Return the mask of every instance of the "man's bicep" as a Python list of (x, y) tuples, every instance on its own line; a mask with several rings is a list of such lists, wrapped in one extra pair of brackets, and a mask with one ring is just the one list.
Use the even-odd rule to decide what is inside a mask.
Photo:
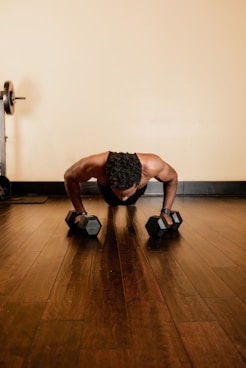
[(160, 170), (155, 178), (159, 181), (167, 182), (172, 181), (176, 181), (177, 179), (177, 174), (175, 170), (167, 163), (163, 161), (162, 165), (160, 168)]
[(67, 171), (66, 174), (66, 176), (73, 180), (77, 182), (84, 182), (88, 181), (91, 177), (90, 170), (90, 166), (87, 162), (86, 159), (81, 159), (70, 167)]

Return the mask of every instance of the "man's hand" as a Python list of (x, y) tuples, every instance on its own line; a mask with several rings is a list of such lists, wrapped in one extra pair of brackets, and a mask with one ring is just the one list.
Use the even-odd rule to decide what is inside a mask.
[(168, 225), (172, 226), (173, 225), (173, 221), (170, 215), (168, 214), (162, 213), (161, 215), (166, 221)]
[(78, 215), (75, 217), (74, 224), (78, 224), (81, 220), (83, 216), (84, 215)]

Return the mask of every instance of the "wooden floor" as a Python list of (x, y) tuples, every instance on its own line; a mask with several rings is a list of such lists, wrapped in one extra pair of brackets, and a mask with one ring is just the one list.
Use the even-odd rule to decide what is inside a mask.
[(71, 206), (67, 198), (51, 198), (43, 204), (0, 204), (0, 368), (54, 368), (58, 367), (109, 368), (210, 367), (229, 368), (246, 367), (246, 198), (176, 198), (174, 208), (180, 211), (184, 220), (178, 235), (172, 234), (163, 239), (150, 239), (144, 227), (149, 215), (158, 214), (161, 206), (161, 197), (145, 197), (140, 199), (135, 207), (109, 208), (101, 198), (85, 198), (87, 210), (100, 218), (103, 226), (97, 238), (85, 238), (69, 233), (64, 219)]

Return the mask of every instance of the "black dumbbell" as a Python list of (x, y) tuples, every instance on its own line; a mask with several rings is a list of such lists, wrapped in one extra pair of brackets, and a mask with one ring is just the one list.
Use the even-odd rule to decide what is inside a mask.
[(69, 211), (65, 219), (66, 222), (70, 228), (70, 229), (75, 230), (80, 230), (82, 234), (92, 236), (97, 236), (102, 226), (99, 220), (96, 216), (92, 215), (83, 215), (81, 220), (77, 223), (75, 225), (76, 211)]
[(150, 236), (157, 237), (161, 237), (168, 231), (173, 230), (171, 231), (176, 231), (179, 227), (183, 221), (181, 216), (179, 212), (175, 211), (171, 211), (170, 213), (173, 223), (172, 225), (169, 225), (163, 216), (151, 216), (148, 220), (145, 226)]

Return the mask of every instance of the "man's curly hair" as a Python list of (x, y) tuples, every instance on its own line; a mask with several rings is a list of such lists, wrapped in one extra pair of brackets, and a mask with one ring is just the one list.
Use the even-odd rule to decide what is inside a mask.
[(115, 152), (111, 152), (111, 153), (105, 167), (106, 174), (109, 182), (110, 186), (114, 187), (120, 190), (125, 190), (131, 188), (134, 184), (138, 185), (141, 179), (142, 165), (136, 154), (132, 154), (119, 152), (119, 153)]

